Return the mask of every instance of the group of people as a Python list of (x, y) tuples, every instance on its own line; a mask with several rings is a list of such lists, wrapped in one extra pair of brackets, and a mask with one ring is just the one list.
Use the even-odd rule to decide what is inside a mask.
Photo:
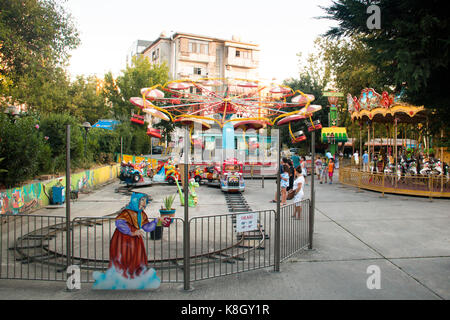
[(331, 153), (327, 151), (324, 157), (317, 156), (317, 157), (315, 161), (315, 167), (316, 171), (315, 173), (321, 184), (325, 183), (326, 184), (329, 179), (329, 184), (332, 184), (333, 180), (333, 177), (335, 169), (338, 168), (338, 161), (335, 161), (335, 158), (332, 157)]
[[(408, 173), (419, 174), (442, 174), (446, 175), (448, 171), (448, 166), (446, 163), (442, 163), (440, 159), (434, 157), (432, 152), (428, 157), (422, 152), (417, 152), (415, 153), (411, 150), (402, 150), (399, 152), (397, 160), (398, 168), (395, 168), (395, 160), (390, 151), (390, 150), (386, 153), (382, 148), (379, 154), (371, 153), (370, 160), (367, 150), (365, 150), (361, 158), (362, 166), (362, 170), (368, 172), (377, 173), (381, 172), (388, 173), (396, 172), (403, 175)], [(359, 154), (357, 150), (353, 155), (353, 163), (359, 166)]]
[[(301, 219), (301, 204), (304, 194), (304, 187), (307, 178), (306, 161), (305, 157), (300, 157), (295, 153), (291, 158), (285, 157), (282, 158), (280, 168), (280, 182), (281, 196), (280, 205), (286, 205), (288, 200), (293, 199), (295, 203), (295, 211), (292, 217), (296, 219)], [(278, 200), (272, 200), (275, 204)], [(277, 194), (275, 194), (275, 199), (277, 198)]]

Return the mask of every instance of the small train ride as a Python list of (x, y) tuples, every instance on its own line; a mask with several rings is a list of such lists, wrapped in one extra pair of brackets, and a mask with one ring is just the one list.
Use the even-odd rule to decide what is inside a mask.
[(243, 163), (234, 158), (230, 159), (224, 160), (222, 167), (222, 171), (220, 175), (220, 182), (221, 190), (225, 192), (245, 192), (245, 183), (243, 173)]

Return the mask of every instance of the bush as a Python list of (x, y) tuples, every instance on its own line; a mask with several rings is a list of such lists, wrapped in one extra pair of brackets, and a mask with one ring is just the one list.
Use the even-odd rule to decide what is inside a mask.
[(33, 117), (27, 116), (20, 118), (10, 118), (10, 116), (4, 114), (0, 114), (0, 158), (5, 158), (1, 163), (3, 169), (9, 170), (0, 174), (0, 181), (7, 187), (13, 187), (40, 174), (41, 170), (45, 170), (49, 169), (49, 165), (47, 161), (51, 156), (51, 150), (42, 133), (37, 119)]
[(120, 150), (120, 138), (117, 132), (99, 128), (94, 128), (89, 131), (87, 136), (88, 144), (88, 149), (94, 160), (95, 161), (101, 163), (110, 163), (113, 158), (114, 152), (119, 148)]
[(41, 118), (40, 128), (45, 136), (49, 137), (48, 141), (51, 148), (51, 156), (53, 164), (51, 166), (55, 172), (60, 172), (65, 171), (66, 139), (66, 126), (69, 124), (71, 128), (70, 133), (71, 139), (70, 144), (71, 166), (74, 168), (80, 168), (86, 166), (90, 159), (85, 159), (84, 152), (84, 130), (76, 118), (67, 114), (50, 114)]
[(15, 118), (0, 112), (0, 159), (4, 158), (0, 163), (0, 183), (9, 188), (17, 186), (22, 182), (32, 179), (44, 174), (65, 172), (66, 166), (66, 125), (71, 124), (71, 168), (90, 168), (93, 162), (102, 163), (110, 163), (114, 161), (114, 153), (120, 153), (120, 138), (123, 138), (123, 153), (139, 155), (150, 153), (150, 139), (146, 133), (146, 127), (133, 124), (127, 121), (117, 126), (115, 132), (98, 128), (92, 128), (86, 135), (86, 150), (85, 146), (85, 131), (81, 126), (81, 122), (76, 118), (67, 114), (51, 114), (43, 116), (36, 115), (24, 115)]
[(119, 142), (118, 146), (115, 152), (120, 153), (120, 137), (122, 137), (123, 143), (123, 154), (132, 154), (137, 155), (150, 153), (150, 139), (146, 133), (146, 126), (136, 125), (128, 121), (123, 123), (116, 127), (116, 131), (118, 136)]

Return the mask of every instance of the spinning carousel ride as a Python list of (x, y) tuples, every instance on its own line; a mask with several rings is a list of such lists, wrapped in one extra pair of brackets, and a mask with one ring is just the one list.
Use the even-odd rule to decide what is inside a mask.
[(313, 121), (312, 117), (315, 112), (321, 110), (321, 106), (311, 104), (315, 96), (284, 86), (265, 85), (258, 81), (243, 79), (201, 79), (195, 80), (185, 79), (170, 81), (165, 84), (141, 89), (141, 97), (133, 97), (129, 100), (133, 105), (138, 106), (143, 112), (160, 119), (188, 126), (191, 134), (195, 125), (201, 126), (202, 130), (208, 130), (216, 123), (221, 129), (228, 123), (232, 123), (235, 130), (242, 129), (245, 136), (245, 131), (251, 129), (257, 130), (274, 125), (288, 125), (290, 134), (293, 142), (298, 142), (306, 140), (303, 134), (294, 134), (291, 129), (291, 122), (302, 120), (307, 120), (309, 131), (322, 128), (320, 123)]
[[(206, 78), (195, 80), (187, 79), (170, 81), (165, 84), (141, 89), (141, 97), (132, 97), (129, 101), (145, 113), (163, 120), (177, 123), (189, 128), (189, 140), (195, 145), (192, 134), (193, 130), (207, 131), (215, 124), (224, 132), (230, 130), (242, 130), (244, 141), (249, 148), (245, 138), (246, 130), (258, 130), (276, 125), (288, 125), (291, 138), (294, 143), (307, 140), (302, 131), (296, 133), (292, 132), (291, 124), (296, 121), (305, 121), (309, 131), (321, 130), (321, 123), (312, 119), (315, 112), (321, 110), (322, 106), (310, 104), (316, 97), (286, 86), (276, 85), (268, 85), (258, 81), (243, 79), (212, 79)], [(244, 180), (240, 179), (240, 187)], [(224, 163), (231, 159), (224, 159)]]
[[(427, 128), (430, 119), (431, 113), (422, 106), (415, 106), (401, 101), (402, 94), (395, 96), (384, 91), (381, 95), (371, 88), (366, 88), (361, 91), (359, 98), (347, 95), (348, 110), (353, 122), (358, 122), (360, 127), (360, 154), (363, 154), (361, 134), (366, 123), (368, 140), (367, 144), (369, 165), (366, 170), (351, 168), (341, 168), (340, 173), (340, 182), (353, 185), (364, 189), (392, 193), (433, 197), (450, 197), (450, 180), (448, 169), (441, 161), (443, 157), (443, 148), (441, 148), (440, 160), (438, 154), (434, 155), (430, 154), (429, 140), (428, 136), (422, 137), (418, 132), (420, 128)], [(382, 124), (386, 126), (387, 135), (379, 139), (386, 141), (387, 149), (381, 160), (375, 154), (374, 124)], [(406, 142), (406, 131), (405, 126), (410, 126), (418, 138), (412, 141), (418, 142), (423, 139), (427, 148), (418, 149), (418, 145), (407, 154)], [(398, 143), (398, 125), (403, 125), (405, 132), (400, 145)], [(418, 157), (419, 153), (425, 154), (422, 160)]]

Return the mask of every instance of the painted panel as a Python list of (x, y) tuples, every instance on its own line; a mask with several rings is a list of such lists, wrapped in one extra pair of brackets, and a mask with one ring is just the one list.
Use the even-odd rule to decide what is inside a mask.
[[(65, 177), (60, 177), (51, 180), (33, 183), (17, 188), (8, 189), (0, 193), (0, 214), (22, 214), (27, 213), (45, 206), (51, 204), (51, 191), (53, 186), (61, 185), (65, 186), (66, 181)], [(117, 177), (119, 172), (119, 165), (108, 166), (76, 173), (71, 175), (71, 189), (74, 191), (84, 191), (95, 186), (106, 182)]]

